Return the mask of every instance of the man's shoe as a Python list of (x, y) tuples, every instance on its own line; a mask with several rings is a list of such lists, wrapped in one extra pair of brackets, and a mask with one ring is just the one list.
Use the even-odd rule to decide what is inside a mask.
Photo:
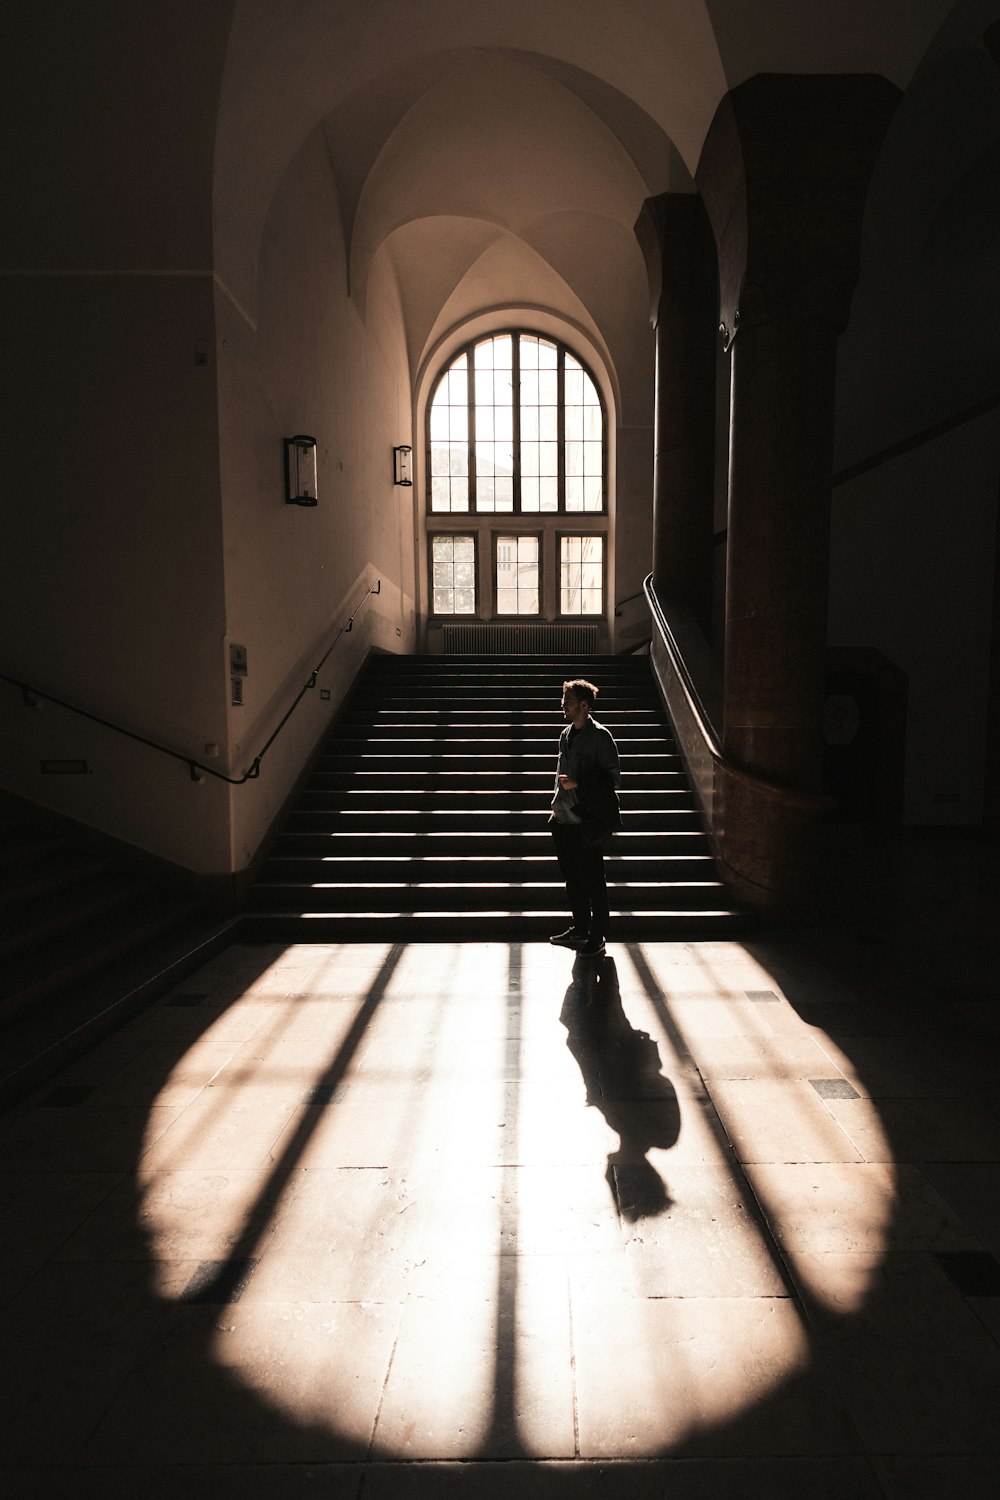
[(578, 951), (586, 945), (588, 940), (587, 933), (572, 926), (571, 928), (550, 937), (548, 941), (553, 945), (562, 946)]
[(579, 958), (596, 958), (602, 956), (606, 950), (605, 939), (601, 936), (587, 937), (584, 943), (577, 948)]

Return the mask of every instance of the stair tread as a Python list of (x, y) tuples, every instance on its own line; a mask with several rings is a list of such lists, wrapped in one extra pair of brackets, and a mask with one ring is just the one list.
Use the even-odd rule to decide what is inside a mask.
[(599, 681), (603, 690), (594, 713), (615, 734), (624, 768), (620, 796), (626, 824), (606, 858), (610, 908), (632, 935), (730, 930), (739, 917), (717, 872), (693, 793), (645, 658), (588, 658), (575, 663), (554, 654), (529, 657), (374, 658), (327, 736), (310, 773), (259, 874), (245, 912), (248, 933), (273, 933), (277, 939), (322, 941), (323, 935), (363, 935), (366, 922), (379, 931), (419, 939), (438, 933), (542, 936), (549, 924), (565, 921), (566, 895), (547, 822), (560, 731), (558, 694), (562, 681), (581, 674)]

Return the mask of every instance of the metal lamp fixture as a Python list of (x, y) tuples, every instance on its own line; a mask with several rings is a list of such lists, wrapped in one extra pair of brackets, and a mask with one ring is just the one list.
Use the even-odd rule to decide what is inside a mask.
[(394, 468), (394, 485), (412, 487), (412, 448), (408, 445), (401, 445), (393, 448)]
[(317, 473), (316, 440), (313, 436), (300, 434), (284, 439), (285, 461), (285, 503), (309, 507), (317, 505)]

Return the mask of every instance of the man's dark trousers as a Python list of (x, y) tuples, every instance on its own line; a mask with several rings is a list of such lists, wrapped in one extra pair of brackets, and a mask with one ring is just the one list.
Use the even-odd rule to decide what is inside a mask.
[(550, 825), (553, 834), (560, 871), (566, 884), (575, 928), (593, 937), (606, 938), (609, 925), (609, 902), (604, 867), (604, 845), (600, 844), (587, 846), (583, 841), (583, 827), (579, 824), (558, 823), (554, 821)]

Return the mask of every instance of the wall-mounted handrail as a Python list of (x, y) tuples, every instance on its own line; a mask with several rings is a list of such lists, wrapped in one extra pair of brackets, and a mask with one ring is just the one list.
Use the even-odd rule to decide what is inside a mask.
[(832, 486), (836, 488), (915, 449), (944, 435), (969, 422), (994, 410), (1000, 403), (1000, 394), (995, 393), (989, 397), (877, 452), (870, 456), (833, 474)]
[(644, 589), (616, 602), (614, 608), (614, 613), (615, 617), (619, 617), (622, 606), (634, 600), (643, 598), (644, 594)]
[(381, 579), (376, 579), (344, 626), (337, 632), (326, 651), (262, 748), (254, 758), (249, 769), (240, 778), (233, 778), (193, 758), (137, 733), (10, 675), (0, 672), (0, 679), (20, 689), (27, 704), (33, 706), (40, 700), (52, 703), (87, 720), (98, 724), (187, 765), (193, 782), (199, 781), (204, 773), (233, 786), (239, 786), (259, 777), (261, 760), (273, 744), (307, 692), (315, 687), (319, 673), (342, 636), (352, 631), (355, 617), (371, 595), (380, 593)]

